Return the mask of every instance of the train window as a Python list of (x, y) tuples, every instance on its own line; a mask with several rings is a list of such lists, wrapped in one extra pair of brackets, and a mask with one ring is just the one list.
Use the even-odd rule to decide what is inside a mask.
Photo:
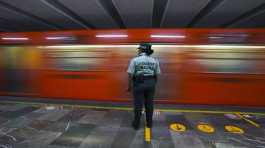
[(265, 57), (265, 52), (224, 52), (218, 51), (220, 52), (198, 52), (192, 53), (192, 56), (195, 58), (215, 58), (222, 59), (220, 58), (225, 59), (248, 59), (252, 60), (259, 59), (263, 59), (264, 61)]
[(256, 65), (259, 61), (263, 61), (265, 59), (265, 55), (255, 52), (248, 52), (240, 51), (240, 50), (235, 52), (231, 51), (230, 52), (218, 51), (209, 51), (205, 52), (199, 51), (191, 53), (191, 62), (194, 63), (199, 64), (202, 69), (200, 69), (200, 71), (207, 72), (211, 72), (216, 73), (214, 72), (221, 73), (262, 73), (262, 71), (258, 70), (256, 66)]
[(23, 48), (21, 47), (5, 47), (3, 51), (3, 58), (4, 66), (9, 69), (22, 69), (23, 67), (25, 57), (25, 53), (23, 52)]
[(58, 69), (66, 71), (79, 71), (94, 70), (99, 69), (99, 64), (102, 63), (102, 59), (88, 58), (63, 58), (59, 59), (56, 59), (56, 63), (55, 65), (56, 69)]
[(98, 70), (102, 70), (106, 67), (103, 67), (103, 64), (106, 59), (107, 53), (100, 51), (88, 51), (84, 50), (80, 51), (65, 51), (61, 50), (63, 51), (51, 51), (48, 53), (48, 57), (51, 59), (53, 67), (59, 70), (70, 71), (81, 71)]
[(253, 73), (255, 70), (253, 65), (255, 64), (254, 61), (248, 60), (244, 60), (226, 59), (198, 59), (194, 61), (203, 66), (207, 71), (208, 72), (226, 73)]

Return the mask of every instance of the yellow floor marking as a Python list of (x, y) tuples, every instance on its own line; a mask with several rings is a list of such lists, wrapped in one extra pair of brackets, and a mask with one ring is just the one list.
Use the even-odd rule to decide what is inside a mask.
[(260, 128), (260, 125), (257, 123), (249, 119), (248, 119), (241, 115), (241, 113), (236, 113), (236, 115), (240, 117), (240, 118), (253, 125), (258, 128)]
[[(37, 102), (39, 103), (34, 102), (30, 102), (16, 101), (3, 101), (1, 102), (9, 103), (26, 104), (32, 105), (36, 105), (40, 106), (43, 104), (58, 106), (71, 107), (87, 108), (90, 109), (102, 109), (119, 110), (129, 111), (134, 110), (130, 107), (114, 107), (102, 106), (84, 105), (75, 105), (63, 104), (49, 103), (45, 103)], [(185, 109), (159, 109), (160, 112), (178, 112), (195, 113), (202, 113), (219, 114), (241, 114), (258, 115), (264, 115), (265, 117), (265, 112), (243, 112), (227, 111), (223, 111), (207, 110), (203, 110)]]
[(151, 129), (147, 127), (145, 127), (145, 141), (147, 142), (151, 142)]
[(213, 133), (215, 130), (213, 126), (212, 126), (208, 124), (204, 123), (202, 124), (198, 124), (197, 127), (200, 131), (207, 133)]
[(176, 123), (174, 123), (170, 125), (170, 129), (176, 132), (185, 132), (186, 131), (186, 127), (182, 124)]
[(244, 132), (244, 130), (236, 126), (230, 125), (226, 125), (225, 128), (228, 132), (238, 134), (243, 134)]

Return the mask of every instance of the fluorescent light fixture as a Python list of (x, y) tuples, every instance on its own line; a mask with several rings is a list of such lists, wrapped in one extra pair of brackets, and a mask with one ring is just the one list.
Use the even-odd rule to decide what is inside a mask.
[(100, 35), (96, 35), (97, 38), (126, 38), (129, 36), (125, 34), (102, 34)]
[(29, 38), (23, 37), (3, 37), (0, 39), (5, 40), (17, 40), (18, 42), (18, 40), (22, 41), (29, 40)]
[(83, 48), (81, 49), (88, 48), (136, 48), (140, 45), (57, 45), (53, 46), (40, 46), (37, 48), (57, 49), (79, 49)]
[(211, 36), (207, 38), (214, 39), (220, 39), (225, 37), (217, 36)]
[(245, 45), (179, 45), (185, 48), (192, 48), (207, 49), (265, 49), (265, 46), (261, 46)]
[[(208, 49), (265, 49), (265, 46), (261, 46), (245, 45), (152, 45), (153, 48), (190, 48)], [(68, 49), (93, 48), (136, 48), (140, 45), (57, 45), (53, 46), (38, 46), (38, 48), (51, 49)]]
[(151, 38), (186, 38), (186, 36), (184, 35), (151, 35)]
[(55, 37), (47, 37), (44, 39), (51, 40), (72, 40), (75, 38), (71, 37), (57, 36), (53, 36)]
[(227, 38), (232, 37), (247, 37), (248, 35), (249, 34), (245, 34), (231, 33), (233, 34), (229, 33), (225, 34), (226, 33), (222, 34), (210, 34), (208, 38), (225, 38), (229, 37)]

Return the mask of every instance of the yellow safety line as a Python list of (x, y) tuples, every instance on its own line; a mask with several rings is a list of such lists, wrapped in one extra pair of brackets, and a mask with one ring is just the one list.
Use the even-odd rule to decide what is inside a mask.
[[(205, 113), (220, 114), (234, 114), (239, 112), (230, 111), (223, 111), (207, 110), (199, 110), (183, 109), (158, 109), (159, 111), (166, 112), (180, 112), (195, 113)], [(253, 112), (240, 112), (242, 114), (258, 115), (265, 115), (265, 113)]]
[[(48, 103), (36, 102), (38, 103), (33, 102), (29, 102), (15, 101), (0, 101), (0, 103), (2, 102), (6, 103), (10, 103), (25, 104), (34, 105), (38, 106), (42, 104), (51, 105), (63, 106), (68, 107), (73, 107), (73, 106), (81, 108), (96, 109), (103, 109), (118, 110), (129, 111), (133, 110), (132, 107), (112, 107), (102, 106), (84, 105), (74, 105), (64, 104)], [(203, 113), (220, 114), (241, 114), (258, 115), (264, 115), (265, 117), (265, 112), (244, 112), (226, 111), (222, 111), (208, 110), (204, 110), (186, 109), (157, 109), (158, 111), (165, 112), (176, 112), (193, 113)]]
[(260, 125), (257, 123), (251, 120), (246, 118), (239, 113), (236, 113), (236, 115), (240, 117), (240, 118), (253, 125), (259, 128), (260, 128)]

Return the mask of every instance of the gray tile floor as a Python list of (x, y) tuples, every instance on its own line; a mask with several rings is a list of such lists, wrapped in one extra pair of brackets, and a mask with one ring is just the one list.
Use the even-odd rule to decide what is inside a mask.
[[(104, 109), (90, 109), (75, 107), (65, 107), (58, 104), (56, 105), (32, 105), (28, 104), (0, 102), (0, 148), (139, 148), (228, 148), (265, 148), (265, 115), (257, 115), (245, 116), (245, 118), (258, 124), (261, 127), (257, 127), (250, 123), (233, 115), (207, 113), (157, 112), (154, 116), (154, 126), (152, 130), (152, 142), (147, 144), (144, 140), (144, 130), (143, 125), (139, 131), (135, 131), (131, 128), (132, 112), (128, 111)], [(225, 125), (233, 125), (239, 127), (244, 130), (244, 134), (239, 134), (231, 133), (225, 130)], [(198, 124), (209, 124), (213, 126), (215, 130), (213, 133), (204, 133), (197, 128)], [(168, 127), (173, 123), (179, 123), (184, 125), (188, 129), (183, 132), (175, 132)]]

